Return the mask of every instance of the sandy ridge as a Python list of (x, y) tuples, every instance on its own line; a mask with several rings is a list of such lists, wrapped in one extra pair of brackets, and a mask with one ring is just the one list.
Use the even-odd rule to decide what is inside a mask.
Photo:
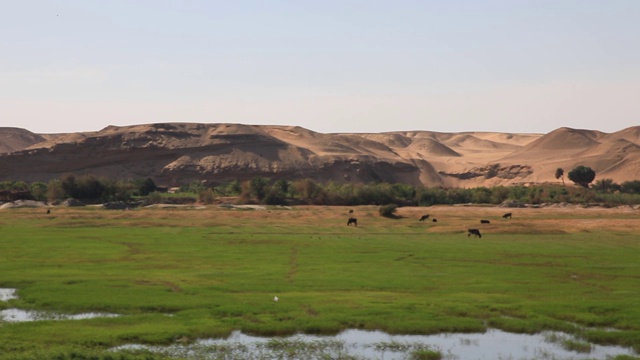
[(274, 178), (310, 178), (322, 181), (350, 182), (370, 181), (402, 182), (432, 186), (465, 187), (503, 185), (521, 183), (558, 182), (554, 175), (557, 168), (564, 168), (566, 173), (577, 165), (591, 166), (596, 172), (598, 178), (610, 178), (617, 182), (640, 179), (640, 125), (611, 133), (582, 129), (560, 128), (546, 134), (483, 132), (446, 133), (427, 131), (405, 131), (378, 133), (347, 133), (325, 134), (294, 126), (229, 124), (165, 123), (161, 124), (144, 124), (120, 127), (113, 126), (94, 132), (59, 134), (36, 134), (24, 129), (0, 128), (0, 180), (46, 181), (66, 173), (83, 174), (124, 178), (150, 177), (162, 184), (171, 185), (194, 181), (224, 182), (233, 179), (248, 179), (258, 175)]

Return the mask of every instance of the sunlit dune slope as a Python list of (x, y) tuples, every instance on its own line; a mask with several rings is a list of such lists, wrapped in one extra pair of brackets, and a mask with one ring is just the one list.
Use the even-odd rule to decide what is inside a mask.
[(291, 180), (308, 178), (324, 182), (401, 182), (416, 185), (454, 187), (466, 187), (555, 182), (555, 170), (560, 167), (567, 172), (578, 165), (590, 166), (597, 172), (597, 178), (611, 178), (617, 182), (640, 179), (640, 127), (631, 127), (611, 134), (590, 130), (560, 128), (547, 134), (526, 134), (487, 132), (446, 133), (427, 131), (407, 131), (376, 133), (347, 133), (325, 134), (294, 126), (264, 126), (237, 124), (161, 123), (119, 127), (111, 126), (95, 132), (60, 134), (36, 134), (24, 129), (0, 128), (0, 180), (47, 181), (68, 174), (90, 174), (118, 179), (151, 178), (158, 183), (169, 186), (201, 181), (213, 184), (262, 176), (274, 179), (283, 178)]

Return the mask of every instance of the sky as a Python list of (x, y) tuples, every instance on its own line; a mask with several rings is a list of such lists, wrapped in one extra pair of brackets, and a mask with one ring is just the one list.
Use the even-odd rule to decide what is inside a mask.
[(230, 123), (299, 126), (322, 133), (406, 131), (421, 130), (447, 132), (480, 131), (523, 133), (545, 133), (564, 127), (615, 132), (640, 123), (640, 0), (403, 0), (389, 1), (367, 0), (236, 0), (232, 1), (100, 0), (0, 0), (0, 127), (19, 127), (38, 133), (96, 131), (105, 127), (167, 122)]

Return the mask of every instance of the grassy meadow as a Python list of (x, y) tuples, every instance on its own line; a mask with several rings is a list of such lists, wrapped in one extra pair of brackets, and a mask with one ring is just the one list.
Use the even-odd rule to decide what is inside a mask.
[[(445, 332), (481, 332), (490, 327), (523, 334), (552, 329), (572, 333), (591, 343), (628, 345), (640, 353), (640, 210), (579, 208), (505, 209), (489, 207), (446, 206), (398, 208), (398, 219), (382, 218), (375, 207), (270, 207), (265, 210), (234, 209), (212, 206), (204, 208), (149, 208), (126, 211), (111, 211), (94, 208), (54, 208), (48, 216), (43, 209), (0, 210), (0, 288), (16, 288), (18, 298), (0, 303), (0, 310), (14, 308), (72, 314), (93, 312), (123, 315), (118, 317), (71, 320), (0, 323), (0, 359), (56, 358), (56, 354), (100, 354), (105, 349), (129, 343), (158, 344), (193, 341), (199, 338), (225, 337), (236, 329), (253, 335), (333, 334), (345, 329), (376, 329), (399, 334), (427, 334)], [(467, 237), (466, 228), (479, 228), (483, 238)], [(420, 215), (429, 213), (438, 222), (419, 222)], [(358, 217), (358, 227), (345, 226), (349, 216)], [(511, 221), (500, 218), (507, 211), (514, 212)], [(489, 219), (491, 224), (480, 224), (480, 219)]]

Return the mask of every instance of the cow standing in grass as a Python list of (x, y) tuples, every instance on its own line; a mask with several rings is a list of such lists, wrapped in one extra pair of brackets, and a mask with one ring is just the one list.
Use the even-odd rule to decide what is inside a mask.
[(473, 235), (477, 237), (481, 238), (482, 236), (479, 229), (468, 229), (468, 237), (472, 235)]
[(428, 219), (430, 215), (428, 214), (424, 215), (418, 220), (420, 221), (424, 221)]
[(353, 224), (356, 228), (357, 226), (357, 219), (353, 217), (348, 219), (347, 224), (349, 226)]
[(505, 213), (502, 217), (504, 219), (510, 219), (512, 218), (512, 214), (510, 211), (509, 213)]

